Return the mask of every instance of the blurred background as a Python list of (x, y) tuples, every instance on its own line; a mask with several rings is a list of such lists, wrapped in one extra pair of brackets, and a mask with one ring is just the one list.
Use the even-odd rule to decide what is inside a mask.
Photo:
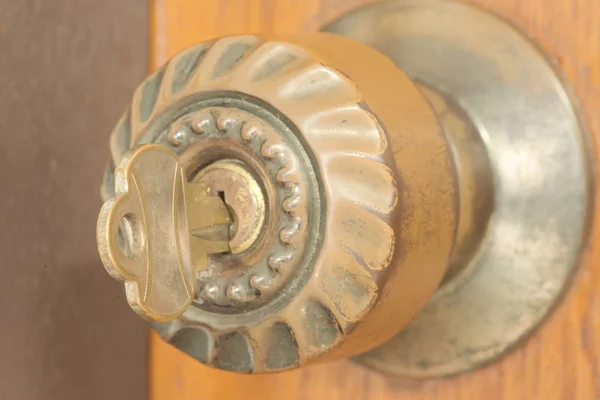
[(0, 285), (0, 314), (2, 318), (0, 333), (0, 400), (62, 399), (146, 399), (147, 329), (143, 321), (133, 316), (123, 296), (122, 288), (106, 274), (97, 254), (94, 229), (100, 204), (99, 186), (108, 154), (108, 135), (126, 106), (135, 87), (147, 72), (148, 4), (146, 0), (61, 1), (43, 0), (0, 0), (0, 222), (0, 253), (2, 257)]

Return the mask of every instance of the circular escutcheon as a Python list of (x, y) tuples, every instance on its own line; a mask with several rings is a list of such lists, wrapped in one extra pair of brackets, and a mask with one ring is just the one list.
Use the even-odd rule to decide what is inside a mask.
[[(476, 250), (453, 278), (444, 284), (425, 308), (410, 324), (390, 341), (358, 357), (360, 363), (394, 375), (422, 378), (448, 376), (480, 366), (500, 357), (532, 331), (550, 312), (568, 283), (584, 247), (591, 218), (593, 189), (588, 140), (568, 91), (546, 56), (524, 35), (506, 22), (477, 8), (456, 1), (420, 0), (392, 0), (357, 9), (325, 27), (325, 31), (340, 34), (367, 44), (389, 57), (414, 80), (438, 93), (440, 98), (446, 98), (467, 116), (481, 137), (491, 170), (493, 201), (492, 211)], [(454, 132), (447, 130), (450, 142)]]

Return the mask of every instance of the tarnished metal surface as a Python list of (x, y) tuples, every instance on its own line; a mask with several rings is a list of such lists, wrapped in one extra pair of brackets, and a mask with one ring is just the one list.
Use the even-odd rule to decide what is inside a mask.
[(239, 254), (245, 251), (257, 241), (265, 222), (266, 205), (264, 195), (256, 178), (245, 164), (235, 159), (224, 159), (215, 162), (200, 170), (194, 178), (194, 182), (205, 184), (210, 193), (222, 196), (230, 211), (233, 219), (231, 226), (231, 232), (229, 240), (229, 250), (234, 254)]
[(449, 97), (423, 85), (418, 85), (435, 112), (449, 140), (458, 177), (459, 206), (458, 213), (459, 219), (454, 246), (443, 284), (450, 282), (462, 272), (471, 265), (471, 260), (477, 252), (483, 238), (494, 206), (494, 190), (493, 173), (485, 143), (476, 128), (465, 113)]
[[(117, 126), (111, 138), (112, 163), (118, 164), (128, 148), (141, 143), (157, 143), (176, 152), (189, 180), (198, 180), (223, 196), (239, 226), (232, 228), (233, 239), (240, 235), (235, 251), (210, 257), (208, 268), (197, 275), (198, 295), (181, 316), (173, 322), (153, 324), (163, 338), (200, 361), (218, 368), (243, 372), (281, 371), (313, 362), (358, 354), (386, 341), (407, 324), (426, 303), (443, 278), (453, 245), (457, 222), (457, 190), (452, 152), (426, 100), (412, 82), (384, 56), (359, 43), (325, 33), (288, 38), (236, 36), (219, 39), (185, 50), (141, 84), (131, 106)], [(109, 166), (103, 191), (107, 197), (114, 195), (114, 172)], [(238, 200), (233, 193), (238, 189), (251, 196)], [(259, 217), (264, 203), (264, 221)]]
[[(580, 125), (567, 91), (541, 51), (525, 37), (505, 22), (476, 8), (458, 2), (429, 0), (393, 0), (358, 9), (326, 27), (326, 31), (338, 33), (372, 46), (389, 57), (412, 78), (441, 94), (433, 97), (432, 105), (440, 112), (449, 108), (434, 98), (443, 98), (469, 118), (481, 137), (492, 172), (493, 190), (493, 210), (476, 251), (465, 259), (466, 264), (452, 269), (454, 277), (445, 283), (427, 306), (410, 325), (387, 343), (359, 357), (359, 362), (391, 374), (424, 378), (456, 374), (494, 360), (524, 338), (546, 317), (560, 296), (577, 262), (586, 238), (593, 188), (587, 151), (587, 138)], [(448, 124), (448, 120), (441, 116), (451, 143), (465, 135)], [(459, 167), (459, 180), (465, 178)], [(461, 181), (461, 203), (464, 188)]]
[(189, 183), (176, 155), (164, 146), (147, 144), (133, 148), (125, 154), (115, 172), (115, 195), (102, 206), (97, 226), (98, 249), (105, 268), (114, 278), (125, 282), (125, 293), (130, 306), (143, 318), (153, 321), (170, 321), (180, 316), (191, 303), (197, 292), (197, 273), (208, 268), (208, 254), (229, 252), (229, 225), (233, 221), (222, 199), (215, 194), (211, 194), (207, 186), (201, 183)]

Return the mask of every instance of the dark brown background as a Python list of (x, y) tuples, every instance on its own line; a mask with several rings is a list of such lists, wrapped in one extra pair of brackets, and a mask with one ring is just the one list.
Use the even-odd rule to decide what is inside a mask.
[(147, 0), (0, 0), (0, 325), (0, 399), (12, 400), (47, 399), (146, 399), (146, 325), (132, 314), (123, 298), (122, 287), (108, 277), (99, 261), (95, 244), (95, 220), (100, 206), (99, 185), (107, 153), (109, 132), (128, 101), (135, 86), (145, 76), (147, 63)]

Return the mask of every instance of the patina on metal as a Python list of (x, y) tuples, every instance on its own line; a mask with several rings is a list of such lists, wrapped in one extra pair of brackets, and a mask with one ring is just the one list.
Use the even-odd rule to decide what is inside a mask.
[[(363, 7), (325, 28), (355, 40), (320, 32), (292, 37), (234, 36), (217, 39), (184, 50), (142, 83), (111, 137), (111, 158), (102, 192), (108, 200), (99, 220), (99, 246), (103, 261), (112, 275), (126, 281), (129, 302), (138, 313), (157, 322), (154, 327), (166, 341), (203, 363), (220, 369), (251, 373), (281, 371), (324, 360), (356, 356), (359, 362), (387, 373), (418, 378), (449, 376), (498, 358), (540, 324), (562, 293), (585, 243), (592, 189), (586, 138), (564, 87), (541, 51), (506, 22), (465, 4), (436, 0), (395, 0)], [(152, 219), (139, 218), (151, 209)]]
[(228, 207), (233, 219), (230, 230), (229, 250), (234, 254), (239, 254), (245, 251), (256, 242), (263, 229), (266, 211), (265, 197), (257, 179), (245, 164), (235, 159), (222, 159), (202, 168), (194, 178), (194, 182), (202, 183), (207, 186), (209, 193), (221, 196)]
[(106, 199), (116, 195), (114, 165), (120, 165), (132, 147), (154, 142), (175, 154), (189, 185), (205, 185), (206, 195), (221, 199), (231, 214), (229, 251), (209, 256), (207, 269), (197, 271), (195, 297), (178, 319), (152, 324), (165, 340), (209, 366), (241, 372), (281, 371), (314, 362), (357, 355), (393, 337), (423, 308), (445, 275), (457, 227), (457, 184), (452, 152), (428, 102), (407, 76), (386, 58), (369, 47), (342, 37), (320, 33), (294, 37), (232, 36), (197, 45), (177, 55), (142, 84), (111, 137), (111, 160), (103, 189)]
[(104, 265), (109, 273), (116, 279), (124, 281), (127, 300), (133, 309), (143, 318), (154, 321), (170, 321), (180, 316), (191, 303), (197, 291), (196, 273), (208, 268), (208, 255), (229, 251), (229, 226), (232, 221), (228, 211), (221, 198), (211, 195), (206, 184), (189, 184), (175, 154), (163, 146), (146, 144), (134, 148), (125, 153), (115, 173), (115, 196), (106, 202), (101, 210), (97, 227), (98, 249)]
[(551, 311), (568, 283), (585, 244), (592, 210), (591, 205), (593, 190), (588, 141), (568, 92), (546, 56), (528, 38), (506, 22), (477, 8), (459, 2), (431, 0), (392, 0), (357, 9), (327, 26), (325, 31), (344, 35), (373, 47), (390, 58), (414, 80), (424, 86), (423, 91), (438, 115), (453, 149), (458, 170), (461, 218), (449, 272), (444, 283), (421, 313), (390, 341), (358, 357), (358, 362), (387, 373), (405, 377), (426, 378), (447, 376), (478, 367), (501, 356), (532, 332)]

